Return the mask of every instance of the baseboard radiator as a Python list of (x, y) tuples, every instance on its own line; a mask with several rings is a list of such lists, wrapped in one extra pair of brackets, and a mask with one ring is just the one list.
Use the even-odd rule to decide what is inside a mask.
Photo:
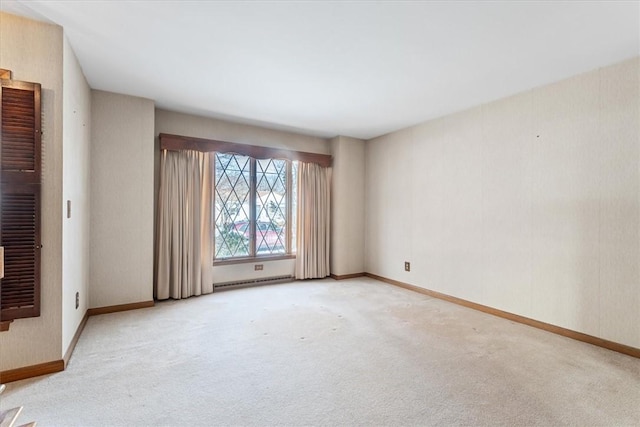
[(241, 288), (246, 287), (263, 285), (281, 283), (289, 282), (294, 280), (293, 275), (287, 275), (285, 276), (280, 276), (268, 277), (235, 281), (219, 283), (214, 283), (214, 292), (225, 290)]

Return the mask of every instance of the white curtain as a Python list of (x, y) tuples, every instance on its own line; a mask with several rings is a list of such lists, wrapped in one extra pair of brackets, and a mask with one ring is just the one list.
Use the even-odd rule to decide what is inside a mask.
[(330, 274), (329, 258), (330, 242), (330, 169), (322, 167), (314, 163), (304, 163), (300, 162), (298, 168), (297, 220), (296, 239), (296, 263), (295, 274), (297, 279), (322, 278)]
[(161, 152), (160, 182), (156, 239), (156, 283), (154, 295), (158, 299), (179, 299), (213, 292), (211, 233), (211, 197), (212, 187), (211, 164), (211, 154), (192, 151), (165, 151)]

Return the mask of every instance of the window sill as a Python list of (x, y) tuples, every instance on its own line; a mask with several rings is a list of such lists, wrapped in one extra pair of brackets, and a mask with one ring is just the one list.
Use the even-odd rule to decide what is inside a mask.
[(221, 260), (217, 260), (213, 262), (213, 267), (228, 265), (263, 262), (283, 260), (296, 258), (296, 254), (285, 254), (281, 255), (271, 255), (251, 257), (241, 258), (232, 258)]

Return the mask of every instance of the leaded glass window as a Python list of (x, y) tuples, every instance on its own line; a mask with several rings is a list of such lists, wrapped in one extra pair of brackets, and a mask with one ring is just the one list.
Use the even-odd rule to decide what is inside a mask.
[(215, 153), (214, 227), (215, 259), (243, 258), (259, 256), (284, 255), (295, 252), (293, 241), (295, 237), (295, 185), (294, 162), (278, 159), (254, 159), (248, 156), (226, 153)]

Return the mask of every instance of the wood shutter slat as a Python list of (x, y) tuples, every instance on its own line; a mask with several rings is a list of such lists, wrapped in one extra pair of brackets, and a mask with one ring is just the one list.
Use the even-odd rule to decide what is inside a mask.
[(27, 317), (40, 316), (40, 184), (41, 176), (40, 85), (31, 83), (8, 80), (2, 80), (0, 110), (0, 208), (0, 243), (5, 249), (5, 276), (0, 281), (0, 320), (4, 321)]
[(0, 215), (0, 240), (5, 249), (5, 276), (2, 280), (1, 289), (0, 307), (2, 311), (2, 320), (10, 320), (21, 317), (39, 315), (39, 290), (40, 266), (40, 214), (40, 186), (31, 184), (13, 184), (9, 186), (3, 186), (2, 197), (2, 211)]
[(35, 101), (33, 92), (26, 90), (7, 88), (3, 88), (2, 95), (2, 158), (1, 167), (3, 172), (10, 171), (35, 170), (35, 158), (36, 154), (35, 139)]

